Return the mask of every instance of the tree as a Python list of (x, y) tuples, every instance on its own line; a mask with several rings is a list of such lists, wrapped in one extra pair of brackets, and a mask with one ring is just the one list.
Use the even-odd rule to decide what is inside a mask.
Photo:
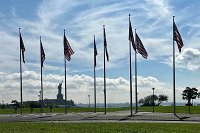
[(12, 103), (13, 103), (13, 107), (15, 110), (15, 112), (17, 112), (17, 108), (21, 107), (20, 106), (17, 100), (12, 100), (11, 104)]
[(186, 106), (191, 106), (192, 105), (191, 100), (193, 99), (197, 99), (195, 98), (199, 95), (198, 90), (199, 89), (187, 87), (186, 88), (183, 92), (182, 97), (182, 99), (187, 100), (187, 102)]
[(150, 95), (145, 97), (143, 98), (145, 99), (140, 99), (139, 102), (140, 103), (144, 104), (141, 106), (151, 106), (155, 103), (153, 102), (158, 100), (158, 96), (156, 95)]
[(167, 101), (168, 101), (168, 96), (166, 95), (159, 95), (158, 98), (158, 107), (162, 102)]
[(38, 106), (38, 102), (36, 101), (30, 101), (29, 104), (30, 110), (31, 108), (31, 114), (33, 112), (33, 108), (37, 108)]

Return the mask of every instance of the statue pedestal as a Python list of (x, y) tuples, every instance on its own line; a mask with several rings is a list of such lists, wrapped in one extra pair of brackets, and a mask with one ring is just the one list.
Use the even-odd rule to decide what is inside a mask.
[(58, 102), (59, 101), (63, 101), (63, 95), (62, 94), (58, 94), (57, 97)]

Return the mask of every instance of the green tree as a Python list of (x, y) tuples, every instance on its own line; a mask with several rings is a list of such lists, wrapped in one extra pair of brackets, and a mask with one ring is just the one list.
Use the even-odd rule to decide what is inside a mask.
[(187, 102), (186, 106), (191, 106), (192, 105), (191, 100), (193, 99), (197, 99), (195, 98), (199, 95), (198, 90), (199, 89), (187, 87), (186, 88), (183, 92), (182, 97), (182, 99), (187, 100)]
[(168, 101), (168, 96), (166, 95), (159, 95), (158, 98), (158, 107), (162, 102), (167, 101)]
[(187, 100), (187, 102), (186, 106), (189, 106), (189, 113), (191, 113), (190, 108), (191, 104), (192, 105), (191, 101), (192, 99), (196, 99), (197, 95), (199, 97), (198, 89), (194, 88), (186, 87), (187, 88), (183, 91), (182, 98), (182, 99)]
[(13, 103), (13, 107), (15, 111), (16, 112), (17, 112), (17, 108), (21, 107), (20, 106), (17, 100), (12, 100), (11, 103)]
[[(144, 104), (141, 106), (151, 106), (155, 103), (153, 102), (159, 100), (158, 99), (158, 96), (156, 95), (151, 95), (144, 97), (144, 98), (139, 100), (139, 103)], [(153, 100), (154, 100), (155, 101), (153, 101)]]

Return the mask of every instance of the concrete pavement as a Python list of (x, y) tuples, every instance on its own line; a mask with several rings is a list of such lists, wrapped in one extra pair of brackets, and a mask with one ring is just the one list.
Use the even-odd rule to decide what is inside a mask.
[(24, 115), (16, 114), (1, 114), (0, 117), (0, 122), (157, 122), (162, 123), (160, 122), (171, 123), (200, 123), (200, 115), (198, 114), (177, 114), (177, 116), (171, 113), (157, 113), (143, 112), (139, 112), (133, 115), (134, 116), (128, 116), (130, 115), (130, 111), (119, 111), (115, 112), (110, 112), (105, 115), (103, 112), (93, 113), (94, 112), (74, 113), (70, 113), (66, 114), (62, 113), (58, 113), (34, 114), (22, 114)]

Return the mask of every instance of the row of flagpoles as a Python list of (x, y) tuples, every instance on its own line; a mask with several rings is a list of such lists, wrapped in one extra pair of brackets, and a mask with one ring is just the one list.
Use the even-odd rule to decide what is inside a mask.
[[(140, 53), (146, 60), (148, 56), (148, 54), (145, 49), (137, 33), (135, 28), (135, 41), (134, 38), (132, 28), (130, 17), (130, 13), (129, 16), (129, 42), (130, 60), (130, 100), (131, 116), (133, 115), (132, 102), (132, 71), (131, 54), (131, 43), (135, 53), (135, 113), (139, 112), (138, 111), (138, 107), (137, 88), (137, 53)], [(175, 43), (174, 43), (176, 40), (178, 47), (180, 53), (183, 46), (183, 42), (180, 34), (174, 20), (175, 16), (173, 16), (173, 112), (175, 116), (176, 114), (176, 104), (175, 81)]]
[[(64, 32), (63, 42), (64, 48), (64, 61), (65, 77), (65, 113), (67, 113), (67, 98), (66, 81), (66, 60), (70, 61), (71, 59), (71, 55), (75, 54), (74, 53), (74, 52), (71, 47), (65, 35), (65, 29)], [(21, 109), (21, 116), (22, 114), (22, 104), (23, 100), (22, 97), (23, 99), (22, 90), (22, 59), (24, 64), (25, 63), (24, 52), (25, 52), (25, 48), (21, 33), (20, 28), (19, 29), (20, 45), (20, 93)], [(43, 91), (43, 80), (42, 75), (43, 77), (42, 70), (45, 59), (45, 51), (44, 51), (41, 39), (41, 36), (40, 38), (40, 53), (41, 69), (41, 102), (40, 100), (41, 106), (41, 113), (45, 112), (44, 111), (43, 108), (44, 108)]]
[[(137, 82), (137, 53), (141, 54), (143, 58), (147, 59), (148, 55), (147, 51), (146, 51), (144, 46), (135, 29), (135, 39), (134, 37), (131, 24), (130, 13), (129, 15), (129, 51), (130, 71), (130, 99), (131, 117), (133, 114), (132, 97), (132, 55), (131, 50), (133, 48), (135, 56), (135, 113), (139, 112), (138, 111)], [(173, 111), (175, 116), (176, 112), (175, 91), (175, 45), (174, 43), (176, 40), (178, 47), (180, 53), (183, 46), (183, 42), (181, 36), (175, 23), (174, 16), (173, 17), (173, 101), (174, 109)], [(64, 36), (63, 40), (64, 50), (64, 60), (65, 80), (65, 113), (67, 113), (67, 103), (66, 76), (66, 60), (70, 61), (71, 59), (71, 55), (75, 54), (74, 53), (65, 35), (65, 29), (64, 31)], [(106, 64), (106, 60), (109, 61), (109, 57), (107, 47), (106, 33), (105, 29), (105, 25), (103, 25), (104, 53), (104, 111), (105, 115), (107, 113), (106, 108), (106, 70), (105, 72)], [(19, 27), (20, 47), (20, 79), (21, 107), (21, 115), (22, 113), (22, 65), (22, 61), (25, 63), (24, 55), (25, 49), (20, 29)], [(41, 110), (43, 114), (43, 109), (44, 105), (43, 100), (43, 90), (42, 71), (43, 65), (45, 58), (45, 53), (42, 45), (41, 36), (40, 39), (40, 48), (41, 68)], [(97, 109), (96, 100), (96, 71), (95, 69), (97, 64), (96, 59), (96, 58), (98, 54), (96, 46), (95, 35), (94, 36), (94, 111), (96, 114), (96, 107)], [(131, 47), (132, 44), (132, 48)]]

